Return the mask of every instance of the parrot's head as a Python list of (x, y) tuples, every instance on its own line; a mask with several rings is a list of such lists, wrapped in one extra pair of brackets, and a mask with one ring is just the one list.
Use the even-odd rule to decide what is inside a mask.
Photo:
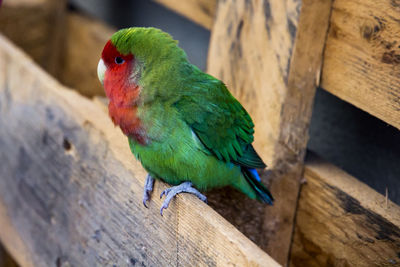
[(123, 97), (130, 98), (129, 101), (136, 101), (143, 89), (149, 87), (153, 90), (157, 90), (157, 86), (167, 80), (171, 79), (178, 66), (188, 61), (185, 53), (182, 49), (178, 47), (177, 42), (168, 34), (156, 28), (148, 28), (134, 27), (117, 31), (106, 44), (104, 48), (99, 62), (97, 71), (99, 80), (103, 84), (107, 96), (110, 100)]

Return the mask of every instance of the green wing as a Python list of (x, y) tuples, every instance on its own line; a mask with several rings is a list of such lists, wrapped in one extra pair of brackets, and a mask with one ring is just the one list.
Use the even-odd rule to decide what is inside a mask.
[(227, 162), (233, 162), (246, 167), (253, 168), (266, 168), (265, 164), (256, 152), (251, 144), (253, 141), (254, 125), (249, 115), (239, 102), (233, 97), (222, 82), (209, 75), (204, 74), (201, 81), (194, 81), (185, 89), (180, 98), (175, 104), (184, 120), (191, 128), (208, 150), (212, 152), (219, 160), (223, 160)]

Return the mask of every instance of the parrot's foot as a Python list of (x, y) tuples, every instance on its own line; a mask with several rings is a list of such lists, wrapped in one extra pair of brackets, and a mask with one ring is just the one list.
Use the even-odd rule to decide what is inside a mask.
[(149, 200), (151, 192), (153, 191), (154, 179), (150, 174), (148, 174), (146, 179), (145, 184), (143, 196), (143, 204), (147, 209), (147, 201)]
[(163, 215), (163, 209), (167, 209), (172, 198), (178, 194), (183, 192), (188, 193), (194, 194), (196, 196), (201, 200), (206, 203), (207, 203), (207, 198), (196, 189), (193, 187), (191, 182), (184, 182), (180, 184), (180, 185), (165, 189), (161, 194), (160, 197), (161, 199), (164, 194), (166, 197), (162, 205), (160, 210), (160, 214)]

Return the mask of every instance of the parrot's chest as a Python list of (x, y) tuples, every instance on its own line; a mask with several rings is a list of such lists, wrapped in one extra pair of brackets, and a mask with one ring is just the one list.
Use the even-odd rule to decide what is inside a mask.
[(140, 119), (137, 115), (137, 107), (133, 106), (126, 106), (117, 104), (116, 105), (114, 101), (110, 101), (109, 106), (109, 115), (115, 125), (119, 126), (124, 134), (132, 138), (137, 142), (141, 144), (147, 144), (148, 140), (147, 136)]

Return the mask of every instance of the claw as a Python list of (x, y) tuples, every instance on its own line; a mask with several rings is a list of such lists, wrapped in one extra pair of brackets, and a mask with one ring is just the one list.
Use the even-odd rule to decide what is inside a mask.
[(169, 204), (168, 202), (166, 205), (164, 201), (163, 203), (160, 210), (160, 215), (163, 216), (163, 210), (168, 208)]
[(154, 179), (150, 174), (148, 174), (146, 180), (144, 189), (143, 198), (143, 205), (147, 208), (148, 208), (147, 203), (148, 199), (149, 200), (151, 192), (153, 191)]
[(143, 197), (143, 205), (147, 208), (148, 208), (147, 201), (149, 200), (149, 196), (148, 195), (145, 197)]
[(171, 188), (168, 188), (164, 190), (160, 195), (160, 199), (165, 195), (166, 197), (171, 190)]
[(184, 182), (177, 186), (175, 186), (166, 189), (161, 193), (160, 198), (164, 195), (166, 196), (164, 201), (161, 207), (160, 212), (161, 216), (163, 216), (163, 210), (168, 208), (169, 204), (173, 197), (180, 193), (184, 192), (193, 194), (199, 198), (201, 200), (206, 203), (207, 203), (207, 198), (196, 189), (193, 187), (191, 182)]

